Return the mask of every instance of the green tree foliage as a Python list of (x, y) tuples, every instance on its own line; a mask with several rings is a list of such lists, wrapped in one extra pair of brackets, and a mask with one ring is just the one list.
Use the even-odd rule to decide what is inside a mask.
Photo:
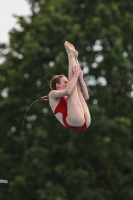
[[(105, 1), (73, 0), (69, 1), (61, 0), (29, 0), (31, 7), (32, 14), (28, 17), (16, 16), (20, 27), (19, 29), (12, 29), (10, 33), (10, 44), (0, 44), (0, 55), (4, 60), (0, 67), (0, 88), (1, 92), (0, 101), (0, 110), (1, 116), (0, 123), (1, 127), (0, 134), (0, 178), (9, 180), (9, 185), (0, 185), (0, 200), (10, 200), (19, 199), (32, 200), (36, 199), (41, 200), (119, 200), (133, 200), (133, 164), (133, 125), (132, 121), (133, 89), (133, 68), (132, 64), (133, 60), (133, 42), (132, 38), (133, 26), (133, 4), (131, 0), (127, 1)], [(48, 80), (52, 77), (51, 74), (63, 74), (67, 75), (68, 63), (67, 58), (63, 44), (65, 40), (72, 42), (75, 46), (79, 53), (79, 60), (85, 74), (85, 79), (89, 91), (90, 97), (88, 104), (91, 113), (92, 121), (91, 125), (87, 131), (75, 131), (69, 130), (62, 126), (54, 117), (48, 102), (39, 101), (34, 103), (27, 112), (27, 116), (24, 118), (26, 112), (31, 103), (42, 96), (47, 95), (49, 91)]]

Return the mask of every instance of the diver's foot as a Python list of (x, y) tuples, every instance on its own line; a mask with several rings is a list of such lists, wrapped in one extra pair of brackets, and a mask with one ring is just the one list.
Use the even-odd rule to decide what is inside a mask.
[(75, 49), (73, 45), (69, 42), (65, 41), (64, 45), (66, 49), (66, 51), (68, 55), (68, 56), (72, 56), (72, 55), (76, 57), (78, 56), (78, 53)]
[(75, 51), (75, 49), (74, 45), (69, 42), (67, 42), (68, 44), (71, 48), (72, 49), (74, 49)]

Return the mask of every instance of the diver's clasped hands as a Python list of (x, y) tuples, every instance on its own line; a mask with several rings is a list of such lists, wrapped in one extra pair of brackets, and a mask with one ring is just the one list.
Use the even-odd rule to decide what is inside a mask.
[(80, 67), (80, 66), (77, 65), (73, 67), (73, 74), (74, 74), (80, 77), (80, 76), (83, 77), (83, 72)]

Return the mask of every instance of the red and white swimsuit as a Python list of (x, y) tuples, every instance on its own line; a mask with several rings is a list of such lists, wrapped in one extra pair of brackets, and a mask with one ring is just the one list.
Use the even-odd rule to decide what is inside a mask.
[(62, 113), (63, 117), (63, 122), (66, 127), (73, 130), (86, 130), (87, 129), (86, 124), (86, 122), (83, 124), (84, 125), (79, 127), (73, 126), (68, 125), (66, 121), (67, 113), (67, 99), (64, 97), (62, 97), (59, 102), (56, 108), (55, 109), (54, 114), (61, 113)]

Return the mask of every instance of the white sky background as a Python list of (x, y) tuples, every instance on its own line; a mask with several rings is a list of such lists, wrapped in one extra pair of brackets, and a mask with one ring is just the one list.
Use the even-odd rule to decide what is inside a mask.
[[(17, 19), (13, 17), (13, 14), (20, 16), (27, 16), (31, 14), (30, 7), (30, 6), (26, 0), (0, 0), (0, 43), (5, 43), (7, 44), (9, 40), (9, 34), (8, 34), (13, 27), (17, 28), (18, 26), (16, 22), (17, 22)], [(100, 40), (96, 40), (96, 42), (93, 47), (94, 51), (97, 50), (95, 51), (100, 50), (98, 51), (102, 50), (102, 48)], [(97, 62), (103, 61), (102, 60), (103, 58), (104, 57), (100, 56), (96, 58), (95, 63), (93, 63), (94, 67), (93, 65), (94, 68), (97, 67)], [(89, 69), (88, 70), (88, 66), (85, 68), (84, 66), (84, 73), (87, 73)], [(0, 64), (4, 61), (3, 58), (0, 58)], [(104, 81), (105, 83), (103, 84), (106, 84), (106, 82)], [(99, 82), (101, 82), (100, 79)]]
[(30, 14), (30, 7), (27, 1), (25, 0), (0, 0), (0, 43), (8, 43), (9, 39), (9, 37), (8, 33), (13, 27), (17, 27), (16, 18), (13, 17), (13, 14), (21, 16), (26, 16)]

